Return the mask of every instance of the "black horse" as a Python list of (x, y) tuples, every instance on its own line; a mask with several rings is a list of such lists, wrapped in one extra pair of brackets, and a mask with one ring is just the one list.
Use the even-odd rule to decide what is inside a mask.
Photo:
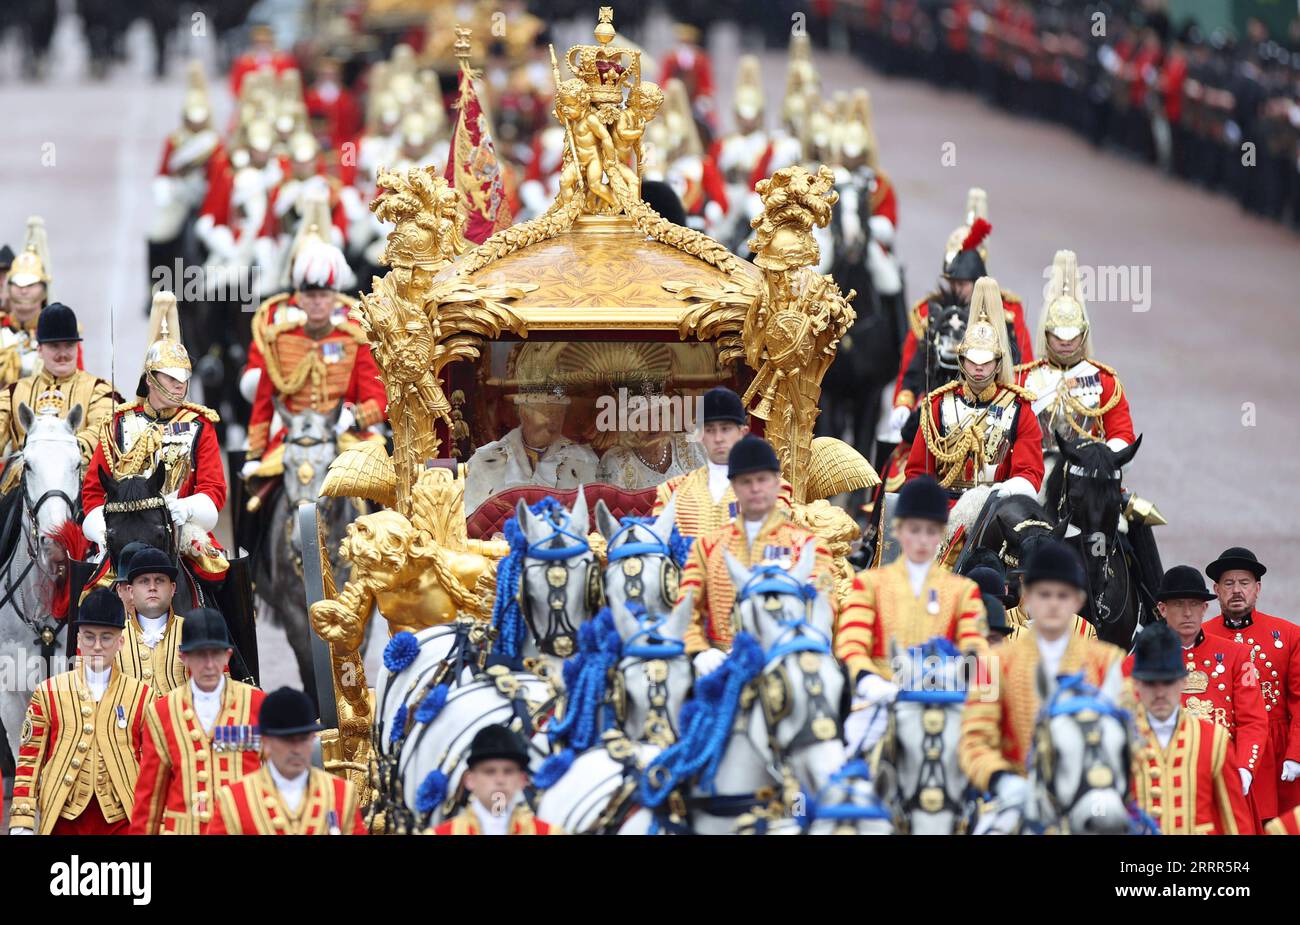
[(132, 542), (140, 542), (162, 550), (180, 566), (173, 609), (180, 612), (197, 607), (210, 607), (219, 610), (225, 618), (235, 647), (230, 669), (232, 677), (257, 679), (258, 659), (250, 574), (246, 557), (232, 560), (224, 581), (213, 581), (195, 574), (185, 557), (178, 555), (178, 531), (162, 491), (166, 472), (163, 466), (157, 466), (151, 475), (115, 478), (101, 467), (97, 474), (105, 493), (104, 514), (107, 554), (116, 566), (123, 549)]
[(1128, 649), (1138, 627), (1150, 621), (1155, 605), (1154, 594), (1162, 574), (1158, 552), (1148, 526), (1130, 523), (1127, 535), (1119, 529), (1126, 501), (1121, 485), (1122, 468), (1133, 459), (1141, 444), (1141, 436), (1129, 446), (1115, 453), (1103, 442), (1057, 434), (1062, 460), (1047, 480), (1046, 502), (1059, 522), (1073, 524), (1080, 532), (1078, 539), (1089, 583), (1089, 599), (1085, 615), (1097, 628), (1099, 637)]

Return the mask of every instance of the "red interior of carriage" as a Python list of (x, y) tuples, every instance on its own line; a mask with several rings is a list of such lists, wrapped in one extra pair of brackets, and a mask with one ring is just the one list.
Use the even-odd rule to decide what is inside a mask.
[[(485, 500), (467, 519), (467, 531), (470, 538), (489, 539), (503, 531), (505, 522), (515, 515), (517, 503), (522, 498), (529, 506), (547, 497), (554, 497), (571, 510), (578, 490), (558, 491), (540, 486), (520, 486), (506, 489)], [(617, 517), (650, 515), (657, 491), (653, 487), (636, 491), (629, 491), (610, 484), (595, 483), (583, 486), (588, 506), (589, 517), (594, 517), (595, 502), (603, 499), (610, 510)], [(590, 522), (585, 529), (589, 532), (592, 528)]]

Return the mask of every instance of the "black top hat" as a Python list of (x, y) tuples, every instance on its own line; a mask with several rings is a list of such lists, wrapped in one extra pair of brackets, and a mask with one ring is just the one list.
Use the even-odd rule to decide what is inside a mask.
[(511, 760), (518, 763), (522, 769), (528, 770), (529, 758), (526, 746), (519, 736), (507, 727), (500, 725), (490, 725), (482, 728), (475, 735), (471, 743), (467, 763), (471, 770), (478, 762), (496, 759)]
[(1218, 582), (1225, 571), (1240, 569), (1252, 572), (1257, 580), (1263, 576), (1267, 570), (1265, 566), (1260, 563), (1252, 551), (1243, 547), (1232, 547), (1222, 552), (1220, 556), (1206, 567), (1206, 573), (1212, 581)]
[(1087, 581), (1082, 562), (1078, 554), (1073, 548), (1058, 540), (1046, 539), (1034, 547), (1025, 561), (1021, 584), (1026, 587), (1040, 581), (1054, 581), (1064, 583), (1083, 591), (1087, 591)]
[(727, 387), (716, 387), (706, 392), (703, 397), (703, 406), (702, 423), (706, 424), (715, 421), (728, 421), (744, 426), (749, 421), (739, 395)]
[(196, 608), (183, 614), (181, 643), (179, 649), (182, 653), (206, 649), (233, 649), (225, 619), (219, 611), (209, 608)]
[(1181, 639), (1166, 623), (1159, 621), (1150, 624), (1139, 633), (1135, 642), (1133, 667), (1130, 675), (1136, 680), (1152, 682), (1165, 682), (1178, 680), (1186, 676)]
[(118, 554), (114, 570), (117, 582), (127, 582), (127, 577), (132, 559), (136, 553), (143, 549), (150, 548), (148, 544), (142, 541), (132, 541), (122, 548)]
[(16, 254), (9, 245), (5, 244), (0, 247), (0, 270), (7, 270), (11, 267)]
[(1014, 630), (1007, 620), (1005, 607), (997, 596), (985, 593), (981, 595), (986, 610), (988, 630), (1004, 636), (1010, 635)]
[(728, 479), (734, 479), (741, 475), (759, 471), (780, 472), (780, 465), (775, 452), (771, 445), (764, 439), (748, 433), (733, 445), (728, 458)]
[(1217, 595), (1207, 590), (1202, 574), (1192, 566), (1178, 565), (1165, 572), (1155, 597), (1158, 602), (1180, 599), (1190, 599), (1204, 601), (1216, 599)]
[(88, 595), (78, 608), (77, 615), (77, 625), (82, 626), (93, 625), (121, 629), (125, 629), (125, 612), (123, 604), (117, 594), (106, 588), (97, 588)]
[(977, 248), (972, 248), (960, 251), (945, 265), (943, 275), (949, 279), (963, 281), (975, 281), (987, 274), (985, 263)]
[(46, 306), (41, 311), (37, 321), (36, 338), (38, 344), (66, 342), (78, 342), (82, 340), (75, 314), (72, 309), (62, 303), (57, 302)]
[(943, 524), (947, 524), (949, 511), (947, 494), (935, 479), (926, 473), (905, 482), (899, 492), (893, 516), (897, 519), (913, 518), (933, 521)]
[(170, 556), (165, 552), (155, 547), (147, 546), (135, 551), (129, 561), (129, 569), (125, 579), (128, 583), (145, 574), (162, 574), (167, 576), (173, 581), (177, 579), (178, 571)]
[(317, 720), (316, 710), (308, 696), (303, 692), (287, 686), (276, 690), (266, 696), (260, 709), (259, 716), (260, 733), (265, 737), (285, 737), (320, 731), (324, 728)]

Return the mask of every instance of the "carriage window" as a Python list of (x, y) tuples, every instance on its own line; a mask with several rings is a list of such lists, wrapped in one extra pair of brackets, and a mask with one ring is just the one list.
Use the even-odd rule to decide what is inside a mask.
[(599, 481), (633, 491), (653, 487), (666, 479), (704, 465), (705, 455), (698, 438), (703, 393), (717, 384), (732, 384), (732, 374), (719, 365), (714, 345), (698, 343), (592, 341), (529, 341), (491, 344), (477, 367), (462, 369), (452, 381), (456, 452), (467, 466), (466, 511), (473, 511), (488, 497), (508, 488), (531, 484), (565, 490)]

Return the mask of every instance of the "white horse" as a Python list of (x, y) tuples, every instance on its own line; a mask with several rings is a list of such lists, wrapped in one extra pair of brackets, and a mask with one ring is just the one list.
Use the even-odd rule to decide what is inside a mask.
[(66, 620), (56, 617), (56, 594), (66, 593), (68, 551), (57, 535), (76, 518), (81, 482), (81, 451), (76, 435), (84, 414), (80, 404), (73, 407), (65, 420), (52, 412), (33, 413), (24, 403), (19, 403), (19, 421), (28, 433), (22, 450), (10, 458), (9, 466), (22, 466), (22, 484), (7, 510), (7, 518), (17, 518), (15, 527), (6, 522), (3, 534), (11, 543), (0, 566), (0, 654), (14, 676), (0, 679), (0, 720), (6, 733), (4, 747), (15, 756), (28, 702), (37, 684), (51, 673), (65, 668), (55, 654), (63, 649)]
[(596, 506), (597, 526), (607, 542), (607, 565), (603, 581), (608, 608), (590, 624), (590, 644), (566, 664), (566, 694), (562, 717), (551, 727), (552, 746), (563, 745), (563, 750), (540, 769), (535, 783), (545, 790), (538, 803), (538, 817), (575, 833), (610, 832), (644, 834), (651, 827), (652, 815), (638, 805), (639, 778), (650, 761), (678, 738), (677, 716), (693, 684), (693, 671), (682, 640), (691, 618), (689, 601), (674, 610), (671, 605), (687, 545), (675, 531), (675, 506), (671, 500), (656, 521), (614, 518), (601, 500)]
[(959, 767), (958, 758), (962, 714), (966, 698), (965, 661), (949, 640), (937, 637), (894, 658), (896, 683), (901, 687), (898, 696), (889, 707), (889, 724), (880, 745), (880, 756), (876, 767), (878, 787), (894, 814), (897, 829), (917, 835), (955, 834), (967, 814), (968, 779)]
[[(689, 815), (689, 828), (700, 834), (726, 834), (734, 831), (889, 832), (889, 815), (871, 791), (862, 762), (849, 762), (841, 735), (840, 712), (846, 677), (831, 648), (832, 616), (829, 600), (811, 582), (815, 554), (811, 540), (791, 573), (771, 564), (748, 569), (728, 554), (726, 562), (736, 593), (736, 605), (742, 629), (725, 664), (696, 684), (696, 696), (681, 713), (682, 738), (648, 765), (642, 792), (648, 804), (657, 808), (671, 830), (686, 826), (680, 809)], [(771, 824), (760, 821), (780, 795), (789, 795), (801, 790)], [(802, 794), (812, 794), (810, 805)]]

